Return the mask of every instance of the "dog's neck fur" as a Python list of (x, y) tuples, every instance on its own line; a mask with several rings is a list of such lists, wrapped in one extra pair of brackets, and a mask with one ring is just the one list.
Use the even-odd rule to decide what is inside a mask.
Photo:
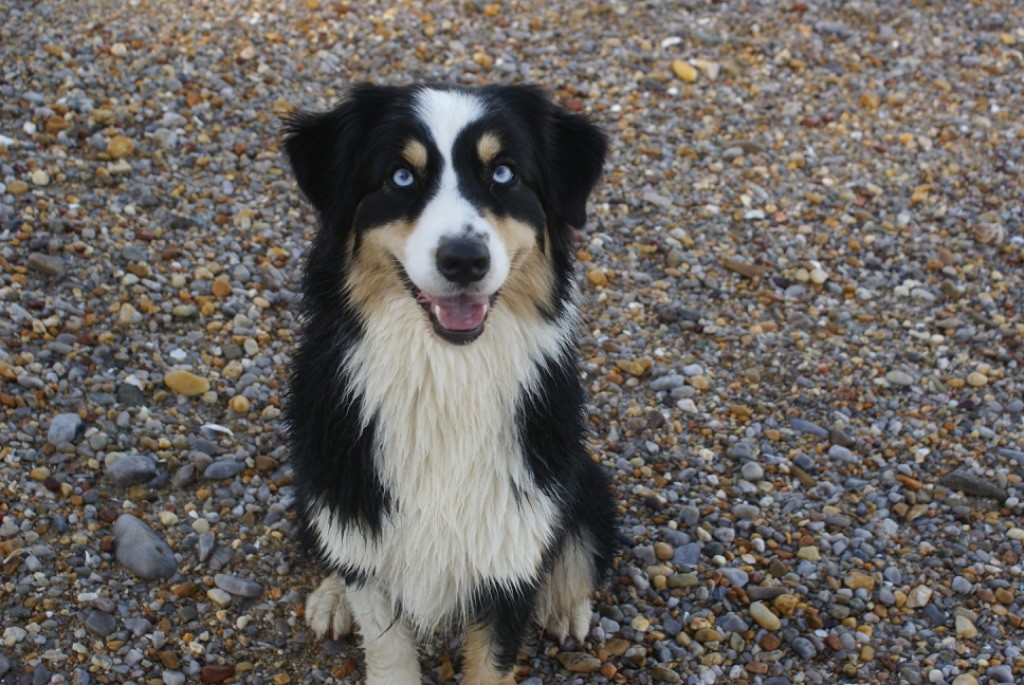
[[(394, 297), (385, 309), (364, 323), (363, 337), (348, 353), (344, 366), (350, 389), (360, 400), (363, 424), (377, 426), (375, 460), (382, 482), (393, 499), (393, 507), (379, 538), (368, 540), (363, 531), (343, 530), (328, 516), (322, 515), (318, 524), (322, 540), (346, 559), (364, 559), (374, 575), (399, 594), (391, 599), (424, 630), (451, 618), (454, 597), (457, 614), (463, 612), (484, 580), (509, 585), (536, 580), (543, 554), (558, 531), (554, 504), (537, 486), (521, 456), (516, 418), (517, 403), (536, 386), (542, 364), (556, 357), (571, 341), (576, 320), (573, 306), (558, 320), (514, 315), (498, 301), (480, 338), (472, 344), (457, 347), (435, 336), (411, 296)], [(434, 559), (441, 574), (414, 567), (425, 559)]]

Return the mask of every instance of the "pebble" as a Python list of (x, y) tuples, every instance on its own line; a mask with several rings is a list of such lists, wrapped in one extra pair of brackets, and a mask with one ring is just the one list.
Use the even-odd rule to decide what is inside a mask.
[(678, 683), (682, 682), (682, 677), (675, 670), (663, 665), (657, 665), (651, 668), (651, 675), (654, 680), (666, 683)]
[(1002, 665), (991, 666), (985, 671), (985, 675), (989, 678), (990, 682), (997, 683), (1014, 683), (1014, 678), (1013, 673), (1010, 665), (1006, 664), (1000, 664)]
[(215, 574), (214, 581), (217, 587), (233, 595), (250, 598), (259, 597), (263, 592), (263, 586), (258, 583), (227, 574)]
[(164, 684), (165, 685), (185, 685), (186, 681), (185, 674), (180, 671), (164, 669), (161, 674), (161, 678)]
[(30, 254), (26, 263), (29, 268), (49, 276), (61, 276), (65, 271), (64, 261), (60, 255), (45, 254), (39, 253)]
[(204, 477), (211, 480), (220, 480), (234, 477), (245, 469), (246, 465), (244, 461), (240, 461), (233, 458), (223, 458), (212, 462), (204, 471)]
[(942, 477), (940, 481), (944, 486), (952, 490), (957, 490), (969, 496), (987, 498), (1002, 501), (1007, 499), (1008, 493), (1004, 488), (981, 475), (962, 469), (956, 469)]
[(755, 462), (746, 462), (741, 468), (741, 474), (744, 479), (753, 482), (758, 482), (762, 480), (764, 474), (763, 469), (760, 465)]
[(692, 567), (697, 565), (700, 557), (701, 545), (698, 543), (687, 543), (676, 547), (673, 557), (672, 562), (677, 568), (688, 567)]
[(977, 678), (972, 674), (961, 674), (954, 678), (951, 685), (978, 685)]
[(892, 385), (902, 387), (908, 387), (914, 385), (914, 380), (913, 376), (906, 372), (901, 370), (892, 370), (886, 374), (886, 380)]
[(133, 140), (123, 135), (116, 135), (111, 138), (108, 143), (107, 150), (108, 155), (114, 159), (120, 159), (129, 156), (134, 152), (135, 144)]
[(966, 382), (973, 387), (980, 387), (985, 386), (988, 382), (988, 378), (984, 374), (977, 372), (971, 372), (967, 377)]
[(957, 615), (955, 618), (955, 625), (956, 635), (958, 639), (972, 639), (977, 637), (978, 633), (977, 629), (972, 621), (965, 616)]
[(751, 602), (748, 610), (755, 623), (767, 630), (773, 631), (778, 630), (781, 626), (781, 622), (777, 616), (763, 603), (759, 601)]
[(86, 628), (103, 639), (108, 636), (116, 630), (116, 620), (111, 614), (104, 611), (96, 610), (92, 610), (89, 614), (85, 622)]
[(209, 664), (204, 666), (200, 670), (200, 678), (203, 683), (211, 684), (215, 685), (224, 682), (235, 674), (235, 669), (233, 666), (224, 664)]
[(696, 68), (684, 60), (674, 60), (671, 65), (673, 71), (677, 78), (678, 78), (685, 83), (693, 83), (697, 81), (698, 77), (698, 73)]
[(218, 606), (223, 607), (230, 605), (232, 598), (228, 592), (219, 588), (214, 588), (207, 591), (206, 596)]
[(791, 420), (791, 425), (793, 429), (799, 432), (814, 435), (821, 438), (829, 438), (829, 432), (820, 426), (811, 422), (802, 419), (796, 418)]
[(870, 592), (875, 588), (876, 580), (873, 576), (860, 572), (855, 571), (847, 574), (844, 580), (844, 584), (848, 587), (855, 590), (860, 589), (864, 589)]
[(911, 590), (907, 595), (906, 604), (907, 608), (918, 608), (926, 606), (930, 601), (933, 591), (928, 587), (924, 585), (918, 585)]
[(106, 471), (107, 476), (110, 481), (119, 487), (128, 487), (149, 482), (156, 477), (158, 471), (155, 463), (150, 457), (137, 454), (131, 454), (112, 461), (108, 455), (108, 465)]
[(72, 443), (82, 427), (82, 418), (76, 413), (65, 413), (54, 417), (47, 432), (47, 441), (52, 445), (57, 446), (66, 443)]
[(171, 578), (177, 571), (177, 563), (174, 555), (164, 539), (141, 520), (129, 514), (123, 514), (117, 519), (114, 529), (114, 538), (117, 546), (116, 553), (118, 561), (136, 575), (144, 579), (163, 580)]
[(601, 661), (595, 657), (581, 652), (563, 652), (558, 654), (558, 658), (564, 668), (570, 671), (580, 673), (592, 673), (600, 669), (601, 665)]
[(189, 397), (193, 397), (201, 395), (210, 389), (210, 384), (208, 380), (185, 370), (173, 370), (164, 375), (164, 381), (165, 385), (174, 392)]
[(817, 562), (821, 560), (820, 551), (816, 546), (805, 546), (799, 548), (796, 556), (801, 559), (813, 562)]

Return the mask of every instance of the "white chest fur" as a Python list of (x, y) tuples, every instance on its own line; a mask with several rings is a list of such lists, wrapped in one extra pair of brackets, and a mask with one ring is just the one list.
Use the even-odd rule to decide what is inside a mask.
[(467, 346), (454, 346), (433, 335), (413, 298), (397, 298), (367, 324), (364, 339), (349, 354), (346, 365), (353, 391), (362, 397), (364, 426), (375, 419), (377, 448), (376, 465), (392, 500), (392, 511), (375, 539), (354, 525), (339, 525), (325, 507), (313, 520), (325, 549), (339, 562), (367, 571), (417, 625), (427, 630), (463, 608), (483, 582), (512, 583), (534, 577), (555, 529), (557, 512), (554, 503), (536, 487), (522, 457), (515, 421), (517, 404), (538, 380), (537, 361), (557, 355), (572, 324), (515, 318), (498, 303), (481, 338)]

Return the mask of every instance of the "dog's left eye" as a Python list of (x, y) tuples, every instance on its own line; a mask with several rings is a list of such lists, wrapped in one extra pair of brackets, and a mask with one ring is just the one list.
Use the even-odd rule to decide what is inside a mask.
[(514, 179), (514, 173), (510, 167), (506, 165), (500, 165), (493, 170), (492, 177), (494, 182), (501, 185), (507, 185)]
[(403, 168), (399, 168), (392, 174), (392, 182), (395, 186), (404, 188), (411, 186), (414, 182), (415, 178), (413, 174), (409, 169)]

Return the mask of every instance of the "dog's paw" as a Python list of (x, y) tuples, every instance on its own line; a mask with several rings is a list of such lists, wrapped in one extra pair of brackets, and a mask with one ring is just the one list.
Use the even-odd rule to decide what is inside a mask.
[(562, 609), (549, 614), (544, 623), (544, 629), (561, 643), (570, 635), (578, 642), (584, 642), (589, 631), (592, 612), (590, 598), (580, 600), (568, 609)]
[(352, 614), (346, 595), (346, 589), (343, 581), (334, 576), (328, 576), (316, 589), (308, 595), (305, 605), (305, 619), (308, 626), (318, 638), (323, 638), (329, 634), (335, 639), (339, 639), (349, 634), (352, 628)]

